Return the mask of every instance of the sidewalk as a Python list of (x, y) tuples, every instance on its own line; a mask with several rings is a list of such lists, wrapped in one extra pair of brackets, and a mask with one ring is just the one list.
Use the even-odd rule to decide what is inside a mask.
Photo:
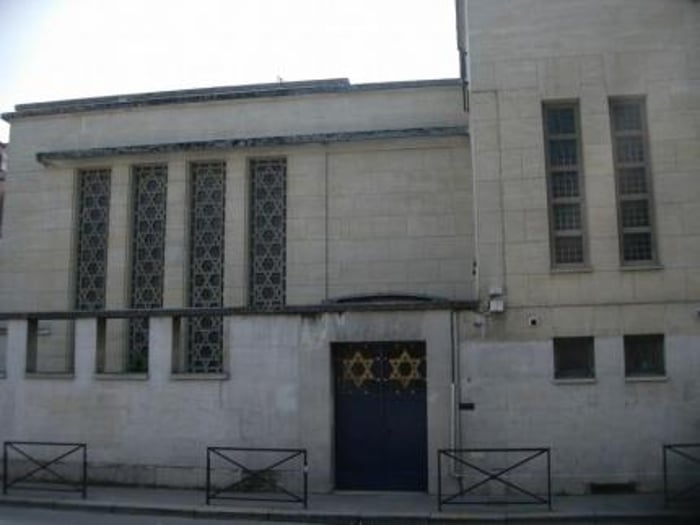
[(308, 509), (294, 503), (217, 501), (206, 506), (204, 491), (90, 486), (85, 501), (77, 494), (14, 490), (0, 498), (0, 513), (2, 505), (10, 505), (134, 514), (169, 515), (229, 519), (245, 519), (363, 525), (384, 523), (401, 524), (447, 524), (514, 523), (623, 523), (700, 523), (700, 508), (684, 508), (664, 509), (662, 495), (559, 496), (554, 498), (551, 512), (546, 505), (468, 505), (447, 505), (438, 513), (436, 497), (427, 494), (407, 493), (352, 493), (310, 494)]

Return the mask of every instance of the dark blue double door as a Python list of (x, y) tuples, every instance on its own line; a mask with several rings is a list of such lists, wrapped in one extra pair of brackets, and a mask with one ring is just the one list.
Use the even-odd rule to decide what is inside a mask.
[(376, 342), (336, 343), (332, 345), (335, 381), (335, 472), (337, 489), (354, 490), (392, 490), (427, 491), (427, 424), (425, 343), (418, 341), (405, 342)]

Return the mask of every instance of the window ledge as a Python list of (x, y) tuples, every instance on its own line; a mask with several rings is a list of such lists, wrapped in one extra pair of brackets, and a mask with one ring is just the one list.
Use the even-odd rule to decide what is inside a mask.
[(662, 265), (654, 263), (645, 264), (631, 265), (633, 264), (625, 265), (621, 265), (620, 270), (624, 272), (630, 271), (634, 272), (635, 271), (654, 271), (663, 270), (664, 268)]
[(631, 376), (625, 377), (625, 383), (634, 383), (641, 382), (639, 383), (648, 382), (666, 382), (670, 379), (665, 375), (658, 375), (656, 376)]
[(72, 380), (75, 376), (73, 372), (29, 372), (25, 373), (25, 379), (45, 379)]
[(227, 380), (230, 376), (226, 373), (213, 373), (209, 374), (205, 373), (174, 373), (170, 375), (171, 380), (180, 381), (180, 380), (187, 381), (220, 381)]
[(146, 381), (149, 377), (147, 373), (95, 373), (94, 378), (98, 380), (113, 381), (123, 380), (128, 381)]
[(594, 271), (592, 267), (588, 265), (583, 266), (561, 267), (550, 268), (550, 274), (560, 274), (583, 273), (591, 273)]
[(557, 385), (581, 385), (596, 384), (598, 379), (594, 378), (556, 378), (551, 381)]

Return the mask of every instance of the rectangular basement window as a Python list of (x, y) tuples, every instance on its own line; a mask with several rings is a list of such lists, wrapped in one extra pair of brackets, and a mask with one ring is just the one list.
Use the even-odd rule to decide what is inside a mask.
[(664, 334), (649, 334), (647, 335), (624, 335), (624, 342), (625, 376), (629, 378), (662, 377), (665, 376), (664, 350)]
[(564, 380), (592, 379), (595, 377), (594, 356), (594, 337), (561, 337), (553, 339), (554, 359), (554, 378)]

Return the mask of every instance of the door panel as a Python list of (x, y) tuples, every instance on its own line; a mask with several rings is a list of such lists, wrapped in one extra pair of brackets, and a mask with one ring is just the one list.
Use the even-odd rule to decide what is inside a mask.
[(371, 490), (427, 490), (427, 423), (425, 346), (423, 342), (364, 342), (360, 343), (337, 343), (332, 346), (334, 359), (335, 391), (336, 487), (340, 489)]

